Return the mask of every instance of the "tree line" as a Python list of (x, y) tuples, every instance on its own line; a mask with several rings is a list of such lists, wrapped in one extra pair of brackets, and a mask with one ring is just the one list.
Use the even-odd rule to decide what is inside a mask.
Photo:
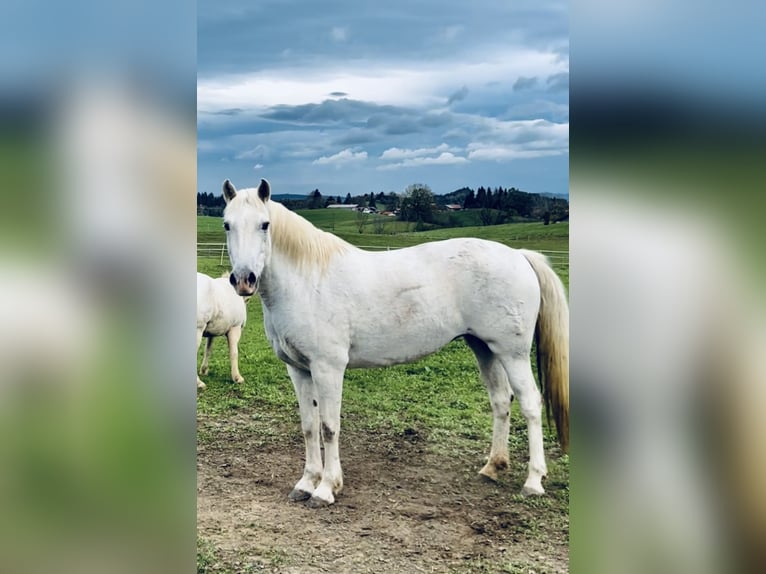
[[(567, 199), (522, 191), (514, 187), (504, 188), (500, 186), (494, 188), (481, 186), (476, 189), (464, 187), (444, 195), (434, 195), (427, 184), (411, 184), (401, 194), (393, 191), (352, 195), (348, 192), (344, 198), (338, 195), (323, 195), (319, 189), (314, 189), (304, 198), (278, 198), (281, 203), (292, 210), (325, 208), (334, 204), (355, 205), (361, 208), (369, 208), (379, 211), (396, 212), (399, 219), (416, 223), (421, 226), (445, 226), (452, 227), (462, 225), (465, 219), (454, 214), (456, 208), (477, 212), (481, 225), (490, 225), (522, 220), (539, 220), (547, 224), (569, 219), (569, 204)], [(205, 192), (197, 193), (198, 215), (221, 216), (225, 204), (223, 196)]]

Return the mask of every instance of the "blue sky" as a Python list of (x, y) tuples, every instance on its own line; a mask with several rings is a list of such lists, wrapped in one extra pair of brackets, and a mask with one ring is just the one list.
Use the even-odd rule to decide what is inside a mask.
[(435, 193), (446, 193), (464, 186), (513, 186), (531, 192), (568, 193), (569, 127), (569, 18), (567, 2), (478, 0), (470, 2), (447, 0), (364, 2), (345, 0), (317, 2), (302, 0), (235, 1), (198, 3), (198, 190), (219, 193), (223, 179), (230, 178), (238, 188), (254, 186), (262, 176), (271, 182), (274, 193), (308, 193), (316, 187), (326, 196), (402, 190), (411, 183), (427, 183)]

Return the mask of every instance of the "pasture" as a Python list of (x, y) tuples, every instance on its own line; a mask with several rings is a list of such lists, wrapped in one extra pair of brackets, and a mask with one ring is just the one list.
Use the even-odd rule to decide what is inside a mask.
[[(560, 455), (554, 429), (545, 426), (545, 447), (549, 473), (543, 498), (524, 498), (519, 494), (527, 471), (526, 423), (513, 403), (510, 444), (511, 466), (497, 483), (486, 482), (477, 475), (490, 449), (492, 417), (487, 393), (479, 378), (474, 356), (462, 341), (455, 341), (435, 355), (412, 364), (373, 370), (348, 370), (343, 395), (341, 454), (347, 486), (334, 506), (316, 511), (287, 500), (287, 495), (302, 469), (304, 449), (296, 398), (283, 364), (275, 357), (263, 334), (261, 306), (256, 296), (248, 304), (248, 318), (239, 347), (240, 370), (246, 381), (242, 386), (231, 383), (225, 342), (214, 347), (206, 389), (198, 394), (198, 572), (564, 572), (568, 570), (568, 457)], [(455, 236), (474, 236), (497, 240), (510, 246), (568, 252), (568, 222), (545, 226), (536, 223), (387, 234), (358, 232), (353, 213), (312, 210), (301, 214), (357, 245), (395, 248)], [(199, 217), (198, 242), (224, 242), (220, 218)], [(226, 257), (200, 257), (197, 269), (216, 278), (228, 269)], [(373, 316), (387, 311), (375, 301), (366, 301), (366, 312)], [(554, 259), (554, 267), (568, 285), (568, 264)]]

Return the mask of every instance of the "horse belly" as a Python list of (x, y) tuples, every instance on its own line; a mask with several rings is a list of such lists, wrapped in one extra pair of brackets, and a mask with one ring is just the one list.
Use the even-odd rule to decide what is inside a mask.
[(408, 325), (387, 324), (387, 321), (382, 321), (375, 330), (359, 333), (352, 339), (349, 351), (349, 368), (381, 367), (409, 363), (434, 353), (462, 334), (460, 326), (451, 321), (440, 321), (436, 318), (430, 317), (419, 321), (414, 320)]
[(226, 321), (219, 317), (215, 317), (206, 324), (203, 336), (208, 337), (223, 336), (231, 329), (232, 325), (230, 321)]

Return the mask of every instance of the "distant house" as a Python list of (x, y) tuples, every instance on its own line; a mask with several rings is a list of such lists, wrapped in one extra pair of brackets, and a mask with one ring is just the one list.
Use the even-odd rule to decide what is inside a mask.
[(326, 208), (333, 209), (343, 209), (356, 210), (358, 206), (358, 204), (339, 204), (335, 203), (337, 204), (329, 204)]
[(459, 204), (447, 204), (446, 203), (445, 208), (450, 211), (458, 211), (463, 209), (463, 207)]

